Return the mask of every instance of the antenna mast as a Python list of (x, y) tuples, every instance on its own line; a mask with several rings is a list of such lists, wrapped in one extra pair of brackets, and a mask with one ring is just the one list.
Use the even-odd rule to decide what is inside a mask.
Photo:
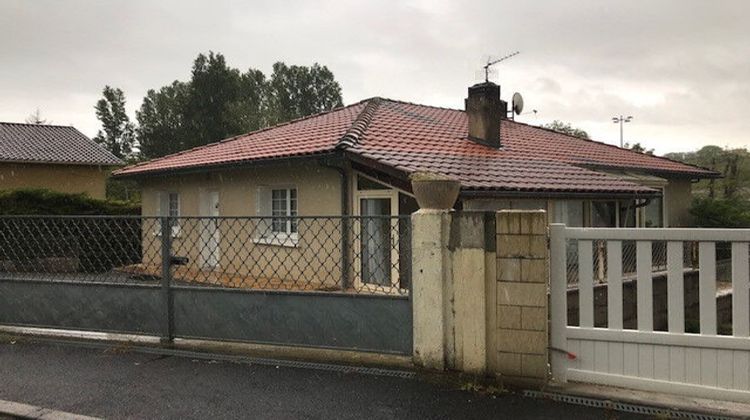
[(514, 52), (509, 54), (505, 56), (495, 60), (488, 60), (488, 61), (485, 66), (484, 64), (485, 76), (485, 82), (489, 82), (489, 67), (493, 65), (497, 64), (512, 57), (517, 55), (520, 54), (520, 51), (516, 51)]

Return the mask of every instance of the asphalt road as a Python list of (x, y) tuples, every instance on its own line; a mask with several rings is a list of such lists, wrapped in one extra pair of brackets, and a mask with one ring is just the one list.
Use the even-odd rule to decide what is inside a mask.
[(510, 393), (491, 394), (483, 390), (465, 390), (472, 387), (460, 382), (451, 383), (433, 378), (403, 378), (262, 365), (140, 353), (118, 348), (90, 348), (42, 342), (2, 339), (0, 343), (0, 399), (25, 403), (79, 414), (109, 418), (178, 418), (182, 419), (251, 418), (311, 419), (348, 418), (387, 419), (395, 418), (518, 419), (542, 419), (559, 418), (592, 419), (637, 418), (631, 415), (524, 397)]

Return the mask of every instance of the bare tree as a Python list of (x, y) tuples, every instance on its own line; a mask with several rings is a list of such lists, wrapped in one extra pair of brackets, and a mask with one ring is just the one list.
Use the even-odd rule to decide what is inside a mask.
[(36, 110), (25, 119), (25, 122), (29, 124), (36, 124), (38, 125), (52, 123), (49, 120), (42, 118), (40, 110), (37, 108)]

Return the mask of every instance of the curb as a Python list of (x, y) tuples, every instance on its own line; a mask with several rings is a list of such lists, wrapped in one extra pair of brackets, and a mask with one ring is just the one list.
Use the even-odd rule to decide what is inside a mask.
[(0, 400), (0, 415), (10, 416), (14, 418), (29, 419), (60, 420), (98, 420), (100, 418), (81, 415), (55, 410), (45, 408), (11, 401)]

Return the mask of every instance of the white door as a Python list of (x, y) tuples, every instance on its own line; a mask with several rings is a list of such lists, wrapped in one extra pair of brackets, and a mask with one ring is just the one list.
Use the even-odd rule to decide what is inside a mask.
[(217, 267), (220, 259), (220, 231), (218, 227), (219, 223), (219, 195), (218, 191), (208, 191), (203, 194), (202, 211), (202, 216), (207, 217), (201, 220), (202, 227), (201, 238), (201, 255), (202, 265), (207, 268)]

